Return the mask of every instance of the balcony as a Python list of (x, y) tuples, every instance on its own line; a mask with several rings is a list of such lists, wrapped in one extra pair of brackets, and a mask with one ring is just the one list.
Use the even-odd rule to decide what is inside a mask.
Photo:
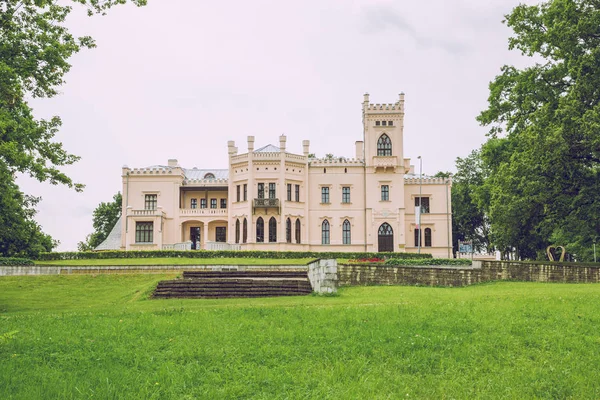
[(162, 217), (166, 214), (163, 212), (161, 207), (158, 207), (158, 209), (134, 209), (128, 208), (127, 211), (127, 215), (130, 216), (142, 216), (146, 217), (151, 216), (158, 216)]
[(389, 168), (391, 169), (395, 169), (398, 165), (396, 156), (374, 156), (373, 159), (373, 165), (376, 169), (381, 168), (385, 170), (385, 169)]
[(268, 209), (277, 209), (278, 214), (280, 209), (280, 204), (279, 199), (275, 198), (255, 198), (253, 204), (253, 210), (256, 210), (257, 208), (261, 208), (265, 209), (265, 211)]

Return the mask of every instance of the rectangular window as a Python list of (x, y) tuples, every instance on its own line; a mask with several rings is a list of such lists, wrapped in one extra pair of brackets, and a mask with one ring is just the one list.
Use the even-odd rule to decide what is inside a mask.
[(191, 209), (196, 209), (197, 207), (197, 200), (196, 198), (192, 198), (191, 201), (190, 205)]
[(247, 201), (247, 184), (244, 184), (243, 187), (243, 201)]
[(382, 121), (382, 126), (386, 126), (387, 122), (388, 121)]
[(135, 243), (153, 243), (153, 222), (136, 222), (136, 230)]
[(321, 203), (325, 203), (324, 204), (331, 202), (329, 200), (329, 187), (322, 187), (322, 198)]
[(375, 125), (378, 126), (382, 125), (381, 124), (380, 121), (375, 121)]
[(210, 208), (212, 209), (216, 209), (217, 207), (217, 200), (216, 198), (212, 198), (210, 201)]
[(350, 203), (350, 187), (342, 187), (342, 203)]
[(202, 209), (206, 209), (207, 207), (207, 200), (205, 199), (200, 199), (200, 208)]
[(389, 185), (382, 185), (381, 188), (381, 201), (389, 201)]
[(226, 242), (226, 227), (216, 227), (215, 230), (215, 241), (218, 242)]
[(388, 121), (388, 126), (393, 126), (393, 121)]
[(292, 201), (292, 184), (287, 184), (287, 201)]
[(426, 214), (430, 213), (430, 204), (429, 197), (421, 197), (421, 204), (420, 204), (419, 199), (419, 197), (415, 197), (415, 207), (420, 207), (418, 206), (421, 205), (421, 212), (422, 214)]
[(295, 185), (295, 201), (298, 202), (300, 201), (300, 185)]
[(259, 199), (263, 199), (264, 197), (265, 192), (264, 191), (264, 183), (258, 183), (258, 191), (257, 196)]
[(220, 208), (222, 209), (226, 209), (227, 207), (227, 199), (220, 199)]
[(146, 195), (145, 196), (145, 209), (148, 210), (156, 210), (157, 208), (157, 194), (148, 194)]
[(241, 199), (240, 193), (241, 195), (240, 186), (241, 185), (237, 185), (236, 188), (236, 201), (239, 202), (240, 202), (240, 197)]
[(269, 199), (275, 199), (276, 197), (276, 189), (275, 183), (269, 183)]

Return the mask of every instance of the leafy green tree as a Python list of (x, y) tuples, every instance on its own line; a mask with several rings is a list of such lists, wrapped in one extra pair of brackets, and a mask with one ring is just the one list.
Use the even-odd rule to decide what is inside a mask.
[[(74, 37), (63, 24), (73, 8), (63, 2), (52, 0), (5, 0), (0, 3), (0, 173), (7, 182), (5, 189), (19, 197), (18, 187), (13, 183), (16, 172), (27, 174), (39, 181), (65, 185), (81, 192), (83, 185), (72, 181), (60, 168), (74, 163), (80, 158), (69, 153), (54, 138), (62, 124), (58, 115), (47, 120), (36, 118), (26, 99), (41, 97), (49, 98), (56, 95), (65, 75), (70, 69), (69, 58), (83, 48), (96, 47), (90, 36)], [(20, 232), (31, 228), (32, 208), (39, 200), (22, 194), (16, 203), (1, 202), (0, 216), (14, 211), (15, 204), (20, 204), (23, 218), (7, 219), (5, 223), (22, 225), (9, 225), (2, 228), (7, 232)], [(73, 3), (85, 6), (89, 15), (103, 14), (114, 5), (123, 4), (127, 0), (73, 0)], [(137, 5), (144, 5), (147, 0), (130, 0)], [(43, 234), (38, 230), (38, 236)]]
[(93, 250), (107, 238), (110, 232), (121, 215), (122, 205), (122, 196), (120, 192), (113, 196), (113, 201), (106, 203), (102, 201), (93, 212), (93, 223), (94, 233), (87, 235), (86, 240), (78, 243), (78, 251), (89, 251)]
[(522, 70), (512, 66), (504, 66), (501, 73), (490, 85), (489, 107), (479, 115), (478, 119), (482, 125), (490, 126), (489, 139), (482, 149), (482, 159), (490, 174), (485, 184), (489, 191), (488, 213), (494, 234), (494, 242), (501, 248), (514, 249), (519, 259), (542, 257), (545, 246), (549, 244), (564, 245), (581, 260), (588, 259), (594, 236), (600, 233), (600, 137), (600, 3), (596, 0), (552, 0), (538, 5), (519, 5), (506, 18), (507, 25), (513, 29), (514, 35), (509, 41), (509, 48), (519, 50), (524, 55), (535, 58), (538, 62)]
[(33, 218), (36, 212), (34, 207), (40, 199), (29, 196), (22, 193), (14, 182), (13, 178), (6, 170), (0, 169), (0, 214), (0, 256), (10, 256), (35, 257), (41, 252), (50, 251), (59, 244), (48, 235), (43, 233), (40, 227)]

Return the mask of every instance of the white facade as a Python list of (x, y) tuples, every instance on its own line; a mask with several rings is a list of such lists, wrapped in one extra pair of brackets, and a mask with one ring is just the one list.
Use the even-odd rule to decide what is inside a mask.
[[(175, 159), (166, 164), (143, 168), (123, 168), (123, 221), (121, 231), (121, 249), (167, 249), (183, 247), (191, 240), (193, 248), (298, 251), (382, 251), (431, 253), (436, 257), (451, 257), (451, 228), (450, 180), (444, 178), (420, 177), (404, 156), (403, 143), (404, 95), (400, 94), (398, 102), (391, 104), (371, 104), (365, 94), (362, 108), (364, 131), (363, 140), (357, 141), (355, 158), (316, 159), (309, 157), (309, 141), (303, 141), (303, 155), (286, 152), (286, 136), (279, 136), (279, 146), (268, 145), (255, 150), (254, 137), (248, 137), (246, 152), (240, 154), (233, 141), (228, 142), (229, 169), (225, 170), (187, 169), (180, 167)], [(415, 206), (418, 202), (420, 190), (423, 198), (420, 244), (416, 229)]]

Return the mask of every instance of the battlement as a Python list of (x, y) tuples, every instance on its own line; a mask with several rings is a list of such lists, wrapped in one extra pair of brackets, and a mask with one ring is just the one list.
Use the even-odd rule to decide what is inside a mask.
[(441, 185), (445, 185), (447, 182), (451, 184), (452, 183), (451, 178), (441, 178), (428, 176), (424, 176), (423, 175), (421, 179), (418, 175), (405, 175), (404, 180), (405, 180), (405, 184), (410, 185), (428, 184), (429, 185), (434, 184)]
[(128, 173), (131, 175), (171, 175), (179, 173), (179, 176), (181, 173), (180, 168), (176, 167), (163, 166), (157, 165), (158, 166), (153, 166), (142, 168), (132, 168), (124, 167), (123, 170), (124, 174)]
[(184, 185), (201, 185), (216, 186), (220, 186), (227, 185), (228, 183), (228, 179), (222, 178), (218, 178), (220, 179), (185, 179), (184, 181)]
[(309, 166), (328, 166), (332, 165), (343, 166), (352, 166), (363, 165), (363, 160), (359, 159), (351, 158), (338, 157), (330, 159), (313, 159), (309, 160)]
[(364, 96), (363, 107), (364, 112), (375, 112), (379, 113), (392, 112), (404, 112), (404, 93), (399, 93), (399, 100), (395, 103), (385, 103), (381, 104), (377, 103), (375, 104), (369, 102), (369, 95), (367, 92)]

